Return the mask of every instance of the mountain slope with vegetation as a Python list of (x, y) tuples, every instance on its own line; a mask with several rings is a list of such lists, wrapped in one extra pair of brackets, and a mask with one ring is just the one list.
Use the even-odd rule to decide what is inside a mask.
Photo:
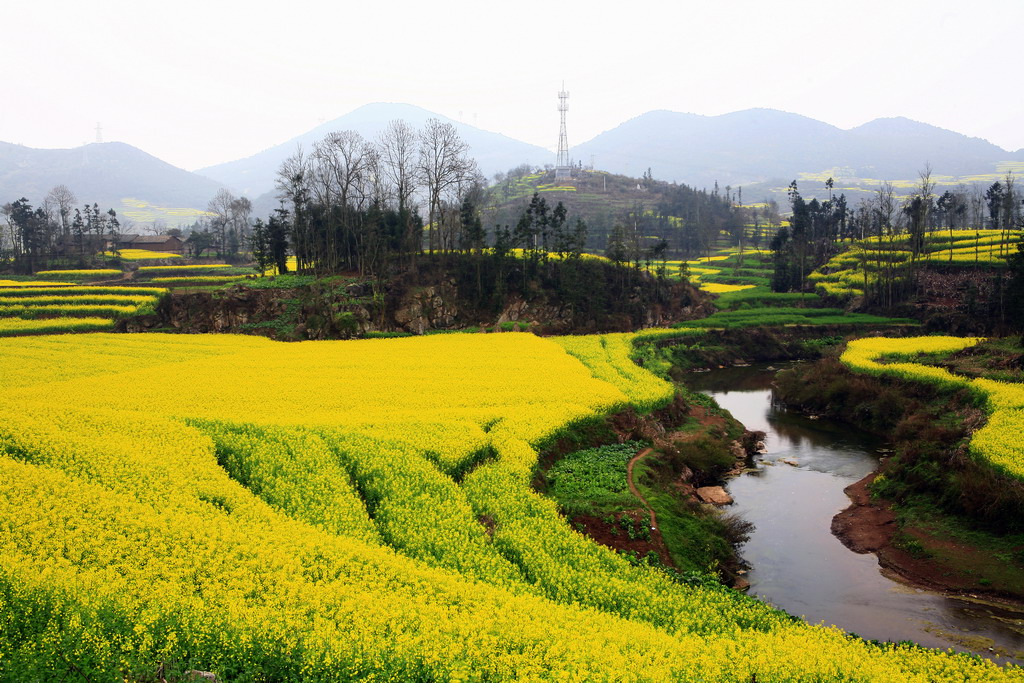
[(703, 116), (665, 111), (648, 112), (571, 149), (574, 157), (612, 172), (635, 174), (650, 166), (656, 177), (707, 188), (715, 184), (742, 185), (759, 194), (770, 188), (783, 187), (801, 174), (830, 172), (836, 178), (896, 180), (915, 177), (918, 169), (928, 162), (938, 172), (955, 176), (996, 173), (999, 162), (1024, 161), (1018, 152), (1009, 152), (987, 141), (900, 117), (875, 120), (848, 131), (798, 114), (766, 109), (753, 109), (716, 116)]
[[(14, 201), (22, 197), (38, 203), (54, 186), (63, 185), (69, 188), (79, 197), (106, 207), (113, 207), (121, 214), (123, 207), (129, 210), (137, 208), (138, 200), (162, 207), (204, 209), (209, 201), (223, 187), (220, 183), (173, 166), (128, 144), (118, 142), (94, 143), (71, 149), (36, 149), (0, 142), (0, 204)], [(135, 205), (122, 203), (126, 198), (136, 200)]]

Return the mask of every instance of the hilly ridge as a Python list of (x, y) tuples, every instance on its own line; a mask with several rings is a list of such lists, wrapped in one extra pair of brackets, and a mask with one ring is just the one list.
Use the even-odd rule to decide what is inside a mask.
[(637, 175), (649, 166), (656, 178), (702, 186), (764, 183), (842, 167), (849, 176), (888, 179), (913, 178), (927, 162), (939, 173), (953, 175), (991, 173), (999, 162), (1024, 158), (1024, 150), (1012, 153), (986, 141), (900, 117), (875, 120), (848, 131), (801, 115), (766, 109), (751, 109), (712, 117), (663, 111), (645, 113), (572, 149), (572, 155), (588, 161), (593, 157), (596, 167), (614, 172)]
[[(927, 162), (947, 182), (991, 182), (1003, 172), (1024, 167), (1024, 149), (1012, 153), (984, 140), (900, 117), (878, 119), (848, 130), (801, 115), (770, 109), (749, 109), (712, 117), (661, 110), (649, 111), (570, 149), (570, 156), (587, 167), (638, 178), (649, 168), (656, 179), (709, 188), (714, 184), (743, 186), (746, 198), (785, 197), (785, 186), (792, 180), (833, 176), (848, 194), (868, 191), (880, 180), (914, 179)], [(64, 183), (82, 200), (128, 210), (124, 200), (129, 197), (156, 207), (146, 215), (177, 223), (181, 219), (165, 206), (202, 210), (222, 186), (253, 200), (257, 215), (264, 215), (275, 207), (274, 180), (281, 163), (301, 146), (305, 151), (331, 131), (352, 130), (373, 141), (391, 120), (401, 119), (418, 129), (431, 117), (454, 125), (486, 177), (526, 163), (536, 168), (553, 164), (555, 154), (549, 150), (447, 118), (409, 104), (371, 103), (252, 156), (190, 172), (173, 166), (130, 145), (118, 142), (92, 144), (72, 149), (36, 149), (0, 142), (0, 204), (25, 196), (38, 205), (51, 187)]]
[(287, 141), (246, 158), (200, 169), (196, 172), (235, 188), (250, 197), (257, 197), (272, 190), (277, 170), (282, 162), (294, 153), (299, 146), (306, 151), (330, 132), (346, 130), (356, 131), (369, 141), (375, 140), (391, 120), (403, 120), (418, 130), (431, 117), (453, 125), (470, 148), (470, 153), (486, 177), (521, 164), (542, 165), (550, 162), (554, 155), (549, 150), (447, 118), (416, 106), (405, 104), (375, 103), (366, 105)]
[(104, 207), (121, 207), (123, 198), (133, 197), (161, 206), (203, 208), (222, 186), (220, 183), (176, 167), (130, 145), (120, 142), (94, 143), (71, 149), (35, 149), (0, 141), (0, 204), (25, 197), (38, 206), (50, 189), (59, 184), (66, 185), (76, 194), (80, 202), (98, 203)]

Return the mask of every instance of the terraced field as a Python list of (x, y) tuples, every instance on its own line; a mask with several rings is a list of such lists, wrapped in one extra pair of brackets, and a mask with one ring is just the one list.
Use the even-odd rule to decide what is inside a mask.
[(711, 328), (725, 329), (763, 325), (772, 326), (803, 325), (913, 325), (915, 321), (847, 312), (836, 307), (826, 307), (826, 302), (816, 293), (777, 293), (771, 291), (769, 285), (772, 273), (770, 251), (746, 249), (742, 254), (737, 248), (728, 248), (708, 257), (686, 262), (669, 262), (669, 273), (682, 271), (703, 290), (718, 295), (715, 301), (718, 312), (706, 318), (679, 323), (677, 327), (697, 330)]
[(166, 290), (160, 288), (107, 285), (95, 286), (39, 281), (22, 281), (0, 280), (0, 336), (97, 331), (112, 329), (116, 317), (134, 314), (146, 307), (152, 306)]
[[(864, 294), (865, 289), (878, 281), (879, 273), (885, 271), (900, 277), (912, 258), (905, 236), (893, 240), (870, 238), (853, 244), (809, 276), (819, 294), (837, 299), (847, 299)], [(1005, 266), (1007, 257), (1016, 251), (1016, 245), (1021, 237), (1021, 231), (1012, 231), (1008, 234), (995, 230), (943, 230), (924, 234), (924, 251), (919, 256), (920, 263), (951, 268), (1000, 268)]]

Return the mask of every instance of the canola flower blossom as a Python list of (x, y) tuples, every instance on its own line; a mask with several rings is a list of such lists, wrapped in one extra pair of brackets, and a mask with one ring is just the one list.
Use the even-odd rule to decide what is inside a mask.
[(0, 281), (0, 336), (73, 332), (94, 332), (112, 329), (116, 316), (135, 314), (142, 306), (155, 304), (160, 296), (167, 289), (150, 287), (86, 286), (33, 281)]
[(124, 273), (118, 269), (68, 269), (66, 270), (43, 270), (35, 272), (35, 276), (43, 279), (47, 279), (51, 278), (55, 279), (68, 278), (74, 279), (87, 278), (120, 278)]
[(737, 285), (718, 283), (707, 282), (700, 285), (700, 289), (707, 292), (720, 294), (725, 293), (741, 291), (754, 288), (756, 286), (751, 284), (743, 285)]
[(0, 316), (0, 336), (4, 337), (9, 336), (43, 334), (50, 334), (64, 332), (93, 332), (109, 330), (113, 325), (113, 321), (107, 318), (99, 317), (85, 316), (83, 317), (60, 317), (41, 319), (4, 318)]
[(248, 278), (244, 275), (224, 276), (193, 275), (193, 276), (183, 275), (185, 276), (175, 276), (153, 277), (148, 280), (153, 284), (170, 286), (190, 284), (199, 285), (216, 285), (239, 281)]
[(530, 488), (540, 447), (576, 426), (628, 405), (650, 411), (673, 399), (672, 387), (628, 360), (634, 340), (693, 334), (675, 329), (546, 340), (520, 333), (284, 344), (253, 336), (89, 335), (0, 339), (0, 367), (5, 383), (0, 410), (0, 678), (59, 680), (72, 664), (92, 680), (145, 680), (195, 669), (215, 672), (222, 680), (415, 680), (858, 681), (1021, 680), (1020, 670), (961, 655), (904, 645), (871, 644), (832, 628), (808, 625), (729, 588), (683, 584), (650, 567), (636, 566), (570, 528), (551, 501)]
[(163, 252), (144, 249), (138, 249), (126, 248), (118, 250), (118, 255), (122, 260), (133, 261), (155, 259), (180, 259), (182, 255), (172, 252)]
[[(45, 281), (27, 280), (18, 280), (0, 279), (0, 290), (9, 289), (17, 289), (29, 287), (54, 287), (54, 283)], [(74, 286), (69, 283), (67, 286)]]

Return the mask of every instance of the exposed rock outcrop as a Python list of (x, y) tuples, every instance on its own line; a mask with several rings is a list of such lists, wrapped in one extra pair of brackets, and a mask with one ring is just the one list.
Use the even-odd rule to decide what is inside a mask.
[(437, 266), (393, 276), (390, 280), (367, 282), (331, 278), (292, 288), (247, 287), (244, 282), (222, 290), (172, 292), (160, 304), (155, 315), (139, 316), (120, 322), (120, 330), (133, 332), (160, 329), (188, 332), (251, 332), (285, 340), (345, 338), (372, 332), (422, 334), (430, 331), (481, 328), (497, 330), (529, 329), (542, 334), (595, 333), (632, 330), (648, 326), (664, 326), (680, 320), (706, 316), (711, 312), (710, 299), (687, 283), (640, 279), (623, 300), (615, 297), (608, 280), (593, 285), (595, 300), (604, 304), (589, 311), (578, 289), (566, 294), (553, 280), (531, 281), (501, 296), (467, 285), (466, 278)]
[(708, 486), (695, 489), (695, 493), (701, 502), (719, 506), (729, 505), (733, 503), (732, 497), (720, 486)]

